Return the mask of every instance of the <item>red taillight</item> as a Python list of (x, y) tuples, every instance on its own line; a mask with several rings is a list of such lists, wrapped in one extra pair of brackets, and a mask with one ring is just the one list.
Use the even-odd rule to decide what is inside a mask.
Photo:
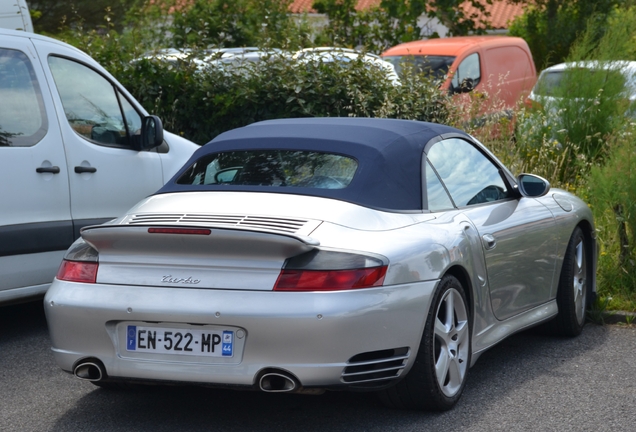
[(81, 262), (64, 260), (59, 269), (56, 277), (60, 280), (87, 283), (95, 283), (98, 267), (98, 262)]
[(202, 229), (180, 228), (149, 228), (148, 233), (172, 234), (205, 235), (210, 235), (211, 231), (210, 229)]
[(274, 288), (275, 291), (333, 291), (376, 287), (382, 285), (386, 274), (387, 266), (358, 269), (336, 270), (282, 270)]

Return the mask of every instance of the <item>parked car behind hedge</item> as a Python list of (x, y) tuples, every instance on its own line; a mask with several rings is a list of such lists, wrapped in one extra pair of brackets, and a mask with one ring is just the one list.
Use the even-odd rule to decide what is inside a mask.
[(302, 63), (312, 62), (311, 61), (348, 63), (359, 60), (369, 67), (378, 69), (382, 71), (390, 82), (395, 85), (400, 85), (400, 79), (396, 71), (394, 64), (384, 60), (379, 56), (369, 53), (365, 53), (350, 49), (335, 47), (318, 47), (316, 48), (309, 48), (303, 49), (293, 54), (291, 58)]
[(584, 61), (557, 64), (542, 71), (537, 82), (528, 98), (534, 107), (542, 107), (548, 109), (556, 109), (556, 100), (566, 97), (586, 99), (593, 103), (595, 99), (601, 96), (599, 92), (607, 93), (606, 88), (610, 91), (611, 95), (629, 106), (626, 111), (627, 115), (636, 116), (636, 61)]

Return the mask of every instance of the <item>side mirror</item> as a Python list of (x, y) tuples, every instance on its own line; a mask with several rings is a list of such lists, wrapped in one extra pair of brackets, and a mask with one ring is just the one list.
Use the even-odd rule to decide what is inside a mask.
[(459, 92), (462, 93), (467, 93), (472, 91), (475, 87), (475, 83), (474, 79), (470, 78), (466, 78), (461, 81)]
[(142, 118), (141, 135), (135, 146), (135, 150), (146, 150), (158, 147), (163, 143), (163, 128), (161, 120), (155, 114)]
[(541, 177), (531, 174), (522, 174), (517, 177), (519, 191), (522, 196), (535, 198), (540, 197), (545, 195), (549, 192), (550, 188), (549, 182)]

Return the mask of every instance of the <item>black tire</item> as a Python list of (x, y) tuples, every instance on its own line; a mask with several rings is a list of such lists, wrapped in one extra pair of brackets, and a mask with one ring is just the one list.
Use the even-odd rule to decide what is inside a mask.
[[(406, 376), (394, 386), (378, 393), (384, 405), (396, 408), (435, 411), (443, 411), (451, 409), (459, 400), (465, 385), (471, 357), (471, 348), (472, 325), (465, 293), (459, 281), (454, 276), (445, 276), (440, 282), (432, 300), (419, 348), (414, 364)], [(438, 363), (440, 368), (436, 369)]]
[(556, 299), (558, 308), (558, 315), (552, 320), (546, 324), (546, 330), (551, 334), (561, 336), (574, 337), (580, 334), (585, 324), (585, 314), (590, 296), (590, 269), (588, 261), (589, 244), (581, 228), (577, 227), (572, 234), (567, 247), (560, 276)]

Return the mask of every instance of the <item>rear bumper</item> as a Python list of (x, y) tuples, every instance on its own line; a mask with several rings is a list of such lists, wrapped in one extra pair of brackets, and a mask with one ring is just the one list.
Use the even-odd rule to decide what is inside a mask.
[[(324, 387), (378, 384), (386, 383), (388, 379), (363, 373), (391, 366), (397, 378), (407, 372), (417, 352), (430, 302), (437, 281), (431, 281), (377, 288), (335, 292), (309, 293), (167, 288), (70, 283), (55, 280), (45, 297), (44, 304), (56, 361), (63, 370), (71, 372), (78, 361), (87, 358), (96, 358), (102, 362), (110, 378), (154, 380), (245, 386), (255, 385), (260, 374), (264, 369), (275, 368), (291, 373), (303, 387)], [(130, 353), (125, 350), (125, 330), (127, 325), (195, 329), (224, 327), (243, 330), (239, 348), (232, 359), (204, 358), (152, 353)], [(390, 350), (375, 356), (359, 356), (351, 362), (352, 357), (365, 353)], [(397, 361), (392, 349), (409, 348), (394, 353), (401, 353), (402, 362)], [(346, 367), (353, 375), (345, 374)]]

